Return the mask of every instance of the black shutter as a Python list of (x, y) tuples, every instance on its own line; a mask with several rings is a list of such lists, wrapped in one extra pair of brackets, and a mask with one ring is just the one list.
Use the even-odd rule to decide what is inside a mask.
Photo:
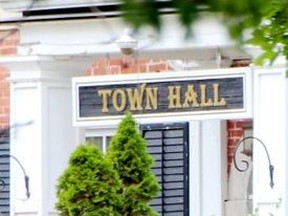
[(141, 125), (140, 129), (142, 130), (143, 137), (147, 140), (149, 154), (152, 154), (155, 160), (155, 166), (153, 167), (153, 171), (156, 175), (161, 186), (161, 191), (159, 196), (153, 200), (151, 204), (161, 216), (189, 216), (189, 172), (188, 129), (188, 123), (178, 123), (180, 124), (162, 125), (164, 124), (152, 125)]
[[(10, 200), (9, 196), (10, 188), (10, 157), (8, 156), (10, 152), (9, 138), (5, 137), (0, 137), (0, 214), (2, 216), (9, 216), (10, 214)], [(2, 184), (1, 183), (4, 183), (4, 187), (1, 189)]]

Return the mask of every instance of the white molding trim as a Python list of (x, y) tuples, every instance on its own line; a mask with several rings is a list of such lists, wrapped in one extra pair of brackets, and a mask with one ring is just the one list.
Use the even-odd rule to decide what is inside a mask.
[(199, 121), (193, 121), (189, 122), (189, 174), (190, 179), (189, 186), (190, 184), (189, 191), (189, 207), (190, 205), (189, 211), (190, 215), (201, 216), (202, 214), (202, 189), (201, 191), (202, 186), (201, 181), (202, 183), (201, 176), (201, 163), (202, 159), (201, 155), (201, 122)]
[(85, 56), (39, 56), (16, 56), (12, 57), (2, 57), (0, 60), (0, 64), (8, 68), (10, 72), (9, 82), (25, 82), (29, 81), (33, 82), (46, 81), (64, 82), (62, 81), (73, 76), (77, 76), (82, 75), (88, 67), (92, 64), (95, 59), (90, 58), (86, 58)]

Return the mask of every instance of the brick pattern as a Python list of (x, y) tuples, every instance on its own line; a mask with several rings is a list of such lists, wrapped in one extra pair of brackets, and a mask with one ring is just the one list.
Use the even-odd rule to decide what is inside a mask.
[(237, 145), (241, 138), (243, 138), (245, 129), (253, 127), (252, 126), (252, 120), (228, 120), (227, 122), (228, 138), (227, 151), (227, 155), (228, 175), (229, 177), (231, 167), (233, 162), (233, 156), (236, 145)]
[(1, 56), (14, 55), (17, 53), (17, 45), (18, 47), (20, 37), (18, 29), (14, 28), (13, 29), (7, 30), (0, 30), (0, 54)]
[[(5, 68), (6, 67), (0, 66), (0, 130), (9, 127), (9, 123), (10, 119), (9, 120), (10, 106), (10, 90), (9, 81), (8, 83), (7, 78), (9, 75), (9, 71)], [(17, 54), (17, 47), (19, 43), (19, 31), (16, 29), (11, 29), (9, 30), (0, 30), (0, 56), (9, 56)]]
[(98, 59), (94, 65), (93, 65), (87, 70), (86, 75), (95, 76), (93, 75), (115, 74), (123, 74), (136, 73), (157, 72), (166, 71), (171, 69), (168, 65), (166, 61), (161, 59), (146, 59), (124, 58), (101, 58), (99, 59)]

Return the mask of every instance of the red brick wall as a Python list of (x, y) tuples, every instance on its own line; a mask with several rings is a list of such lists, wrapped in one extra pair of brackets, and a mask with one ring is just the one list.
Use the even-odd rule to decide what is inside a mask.
[[(9, 71), (4, 67), (0, 65), (0, 129), (8, 128), (9, 124), (10, 102), (10, 92), (9, 81), (8, 83), (7, 78), (9, 75)], [(17, 46), (19, 43), (19, 31), (16, 29), (11, 29), (9, 30), (0, 30), (0, 57), (2, 56), (6, 56), (15, 55), (17, 52)]]
[(144, 59), (136, 60), (133, 58), (115, 58), (111, 59), (107, 58), (101, 58), (103, 59), (98, 59), (94, 65), (91, 66), (87, 72), (87, 75), (93, 75), (114, 74), (119, 74), (138, 73), (153, 72), (157, 72), (166, 71), (170, 69), (166, 61), (165, 60), (157, 59), (151, 60), (153, 59)]
[(228, 120), (227, 123), (228, 136), (227, 153), (228, 175), (229, 177), (231, 167), (233, 162), (233, 154), (236, 146), (240, 140), (242, 137), (243, 139), (245, 129), (253, 127), (252, 126), (252, 121), (250, 120)]

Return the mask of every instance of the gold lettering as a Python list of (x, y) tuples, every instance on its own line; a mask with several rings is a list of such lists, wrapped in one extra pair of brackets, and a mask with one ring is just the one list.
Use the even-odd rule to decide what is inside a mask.
[(142, 104), (144, 91), (146, 84), (142, 84), (140, 88), (139, 87), (132, 90), (131, 88), (126, 89), (129, 98), (130, 106), (130, 110), (134, 111), (137, 110), (143, 110)]
[(171, 108), (181, 108), (181, 101), (180, 103), (181, 95), (181, 86), (168, 86), (169, 92), (168, 101), (169, 99), (169, 104), (168, 108), (170, 109)]
[(197, 94), (194, 89), (194, 85), (188, 85), (187, 88), (185, 95), (185, 100), (183, 104), (183, 108), (186, 108), (190, 106), (190, 103), (192, 103), (192, 107), (199, 107), (199, 104), (197, 100)]
[(213, 106), (211, 105), (213, 105), (212, 100), (213, 99), (209, 98), (208, 99), (207, 101), (206, 94), (206, 88), (207, 88), (205, 84), (201, 84), (200, 86), (201, 98), (201, 105), (200, 103), (201, 107)]
[(224, 106), (226, 105), (226, 101), (225, 98), (223, 98), (219, 99), (219, 83), (215, 83), (213, 84), (214, 94), (214, 101), (213, 105), (216, 106)]
[[(157, 110), (158, 108), (158, 88), (156, 87), (152, 88), (146, 88), (146, 105), (145, 109), (147, 110), (151, 110), (152, 108), (153, 107), (154, 110)], [(151, 108), (151, 104), (152, 106)]]
[(127, 102), (126, 98), (126, 94), (125, 94), (124, 90), (120, 89), (116, 89), (113, 93), (112, 97), (113, 103), (113, 107), (119, 112), (123, 111), (126, 107), (126, 102)]
[(108, 89), (102, 89), (104, 90), (99, 90), (98, 93), (99, 96), (102, 97), (102, 112), (107, 112), (109, 111), (108, 104), (108, 99), (111, 95), (111, 93), (112, 91)]

